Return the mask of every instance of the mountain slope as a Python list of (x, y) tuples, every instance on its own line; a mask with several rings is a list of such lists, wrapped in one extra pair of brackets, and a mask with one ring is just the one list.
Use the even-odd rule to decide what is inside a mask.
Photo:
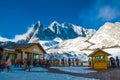
[(86, 41), (87, 38), (81, 37), (76, 37), (78, 38), (66, 40), (62, 42), (55, 47), (51, 48), (46, 51), (49, 53), (67, 53), (71, 52), (78, 53), (81, 51), (79, 50), (86, 49), (91, 45), (93, 45), (87, 42)]
[(0, 42), (5, 42), (10, 40), (6, 38), (4, 38), (0, 36)]
[(85, 52), (86, 54), (86, 50), (91, 50), (89, 51), (93, 50), (92, 51), (97, 48), (109, 49), (110, 48), (119, 48), (120, 46), (120, 22), (112, 23), (108, 23), (108, 22), (106, 23), (101, 27), (100, 28), (92, 37), (79, 37), (72, 39), (66, 40), (60, 43), (54, 47), (46, 50), (48, 51), (46, 52), (51, 53), (66, 53), (73, 52), (77, 54), (79, 54), (80, 52), (80, 54)]
[(103, 48), (107, 47), (105, 48), (115, 46), (120, 46), (120, 22), (112, 23), (107, 23), (109, 22), (106, 23), (101, 27), (100, 28), (89, 41), (94, 43), (95, 45), (89, 48), (92, 48), (90, 49), (99, 48)]

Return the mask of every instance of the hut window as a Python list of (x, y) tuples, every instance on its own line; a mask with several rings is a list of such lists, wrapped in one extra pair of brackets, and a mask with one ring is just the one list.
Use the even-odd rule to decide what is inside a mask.
[(34, 55), (34, 59), (39, 59), (39, 55), (35, 54)]
[(104, 60), (105, 60), (106, 57), (105, 56), (101, 56), (101, 59)]
[(92, 58), (94, 59), (92, 60), (97, 61), (105, 61), (106, 59), (106, 57), (104, 56), (97, 56)]
[(105, 56), (99, 56), (98, 61), (105, 61), (106, 60)]

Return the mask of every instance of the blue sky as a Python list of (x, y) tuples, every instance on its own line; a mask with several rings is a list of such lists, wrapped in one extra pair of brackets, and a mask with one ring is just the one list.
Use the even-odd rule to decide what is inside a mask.
[(29, 26), (30, 28), (31, 24), (33, 24), (40, 20), (44, 27), (48, 26), (51, 22), (55, 21), (57, 21), (60, 23), (66, 22), (71, 23), (88, 28), (92, 28), (97, 30), (101, 26), (106, 22), (119, 22), (120, 20), (120, 4), (119, 0), (0, 0), (0, 36), (10, 38), (14, 38), (14, 36), (18, 34), (22, 34), (26, 32)]

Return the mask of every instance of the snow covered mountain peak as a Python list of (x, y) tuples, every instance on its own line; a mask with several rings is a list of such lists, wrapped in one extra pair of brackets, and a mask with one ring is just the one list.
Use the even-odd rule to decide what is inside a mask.
[(107, 22), (101, 27), (99, 28), (103, 30), (108, 30), (113, 28), (116, 27), (120, 26), (120, 22), (110, 23), (112, 22)]
[(93, 50), (97, 48), (103, 48), (101, 49), (112, 48), (116, 47), (119, 48), (120, 46), (120, 22), (111, 23), (109, 22), (105, 23), (104, 25), (100, 27), (98, 31), (96, 33), (96, 30), (92, 29), (87, 29), (80, 26), (75, 25), (70, 23), (67, 23), (65, 22), (61, 24), (56, 21), (52, 22), (45, 30), (44, 27), (40, 21), (38, 21), (38, 22), (30, 27), (27, 32), (21, 35), (17, 35), (16, 34), (15, 39), (11, 40), (6, 38), (4, 38), (0, 36), (0, 40), (2, 44), (14, 44), (7, 41), (13, 41), (19, 43), (33, 43), (40, 42), (44, 48), (49, 53), (58, 53), (62, 54), (72, 52), (78, 54), (84, 53), (86, 52), (87, 54), (86, 50)]
[(75, 24), (64, 22), (63, 24), (62, 22), (62, 27), (65, 28), (71, 28), (78, 27), (83, 28), (83, 27), (75, 25)]
[(53, 32), (56, 33), (58, 33), (59, 27), (61, 27), (61, 23), (60, 25), (57, 21), (53, 21), (48, 28)]
[(70, 23), (64, 22), (63, 24), (62, 22), (62, 27), (69, 27), (67, 26), (71, 27), (73, 25)]
[[(46, 40), (44, 41), (48, 40), (48, 41), (52, 40), (54, 41), (55, 39), (56, 43), (58, 40), (58, 42), (62, 42), (62, 40), (65, 41), (63, 40), (73, 39), (79, 37), (79, 36), (84, 37), (88, 36), (89, 35), (93, 35), (96, 31), (92, 29), (93, 30), (83, 28), (83, 27), (75, 25), (70, 23), (66, 23), (66, 22), (61, 24), (56, 21), (52, 22), (45, 30), (44, 27), (40, 21), (37, 22), (30, 27), (27, 32), (22, 34), (16, 35), (14, 39), (11, 40), (9, 40), (14, 42), (21, 43), (28, 43), (26, 42), (30, 43), (35, 42), (39, 42), (39, 40)], [(9, 39), (4, 38), (6, 39), (4, 39), (6, 42), (6, 40), (8, 41)], [(2, 37), (1, 39), (2, 41), (3, 39)]]
[(96, 33), (89, 41), (95, 43), (95, 45), (90, 48), (102, 48), (116, 46), (120, 46), (120, 23), (119, 22), (115, 23), (107, 23), (109, 22), (106, 23), (101, 27), (100, 28)]
[(60, 26), (62, 25), (56, 21), (54, 21), (50, 24), (49, 28), (53, 28), (55, 26), (57, 27)]
[(101, 27), (100, 28), (100, 29), (105, 30), (106, 30), (110, 29), (114, 27), (114, 24), (109, 22), (107, 22)]
[(33, 26), (35, 30), (38, 28), (44, 29), (43, 28), (43, 26), (41, 22), (39, 21)]
[(41, 22), (39, 21), (37, 21), (36, 25), (39, 27), (41, 24)]
[(50, 24), (53, 25), (59, 25), (61, 24), (56, 21), (54, 21)]
[(91, 30), (83, 28), (79, 26), (69, 23), (64, 23), (60, 24), (56, 21), (52, 22), (48, 28), (44, 29), (41, 23), (39, 26), (38, 23), (35, 24), (34, 29), (34, 33), (32, 37), (31, 38), (33, 39), (30, 39), (30, 42), (34, 42), (34, 39), (36, 43), (36, 40), (53, 40), (58, 37), (62, 39), (62, 40), (71, 39), (78, 37), (78, 36), (85, 37), (88, 35), (93, 35), (96, 31), (95, 30)]

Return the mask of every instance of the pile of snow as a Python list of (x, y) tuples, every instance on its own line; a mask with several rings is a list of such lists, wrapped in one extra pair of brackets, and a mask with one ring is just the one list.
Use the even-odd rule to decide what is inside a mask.
[(85, 73), (97, 72), (94, 70), (86, 70), (90, 67), (50, 67), (53, 68), (58, 69), (62, 71), (64, 71), (76, 73), (80, 73), (87, 74)]

